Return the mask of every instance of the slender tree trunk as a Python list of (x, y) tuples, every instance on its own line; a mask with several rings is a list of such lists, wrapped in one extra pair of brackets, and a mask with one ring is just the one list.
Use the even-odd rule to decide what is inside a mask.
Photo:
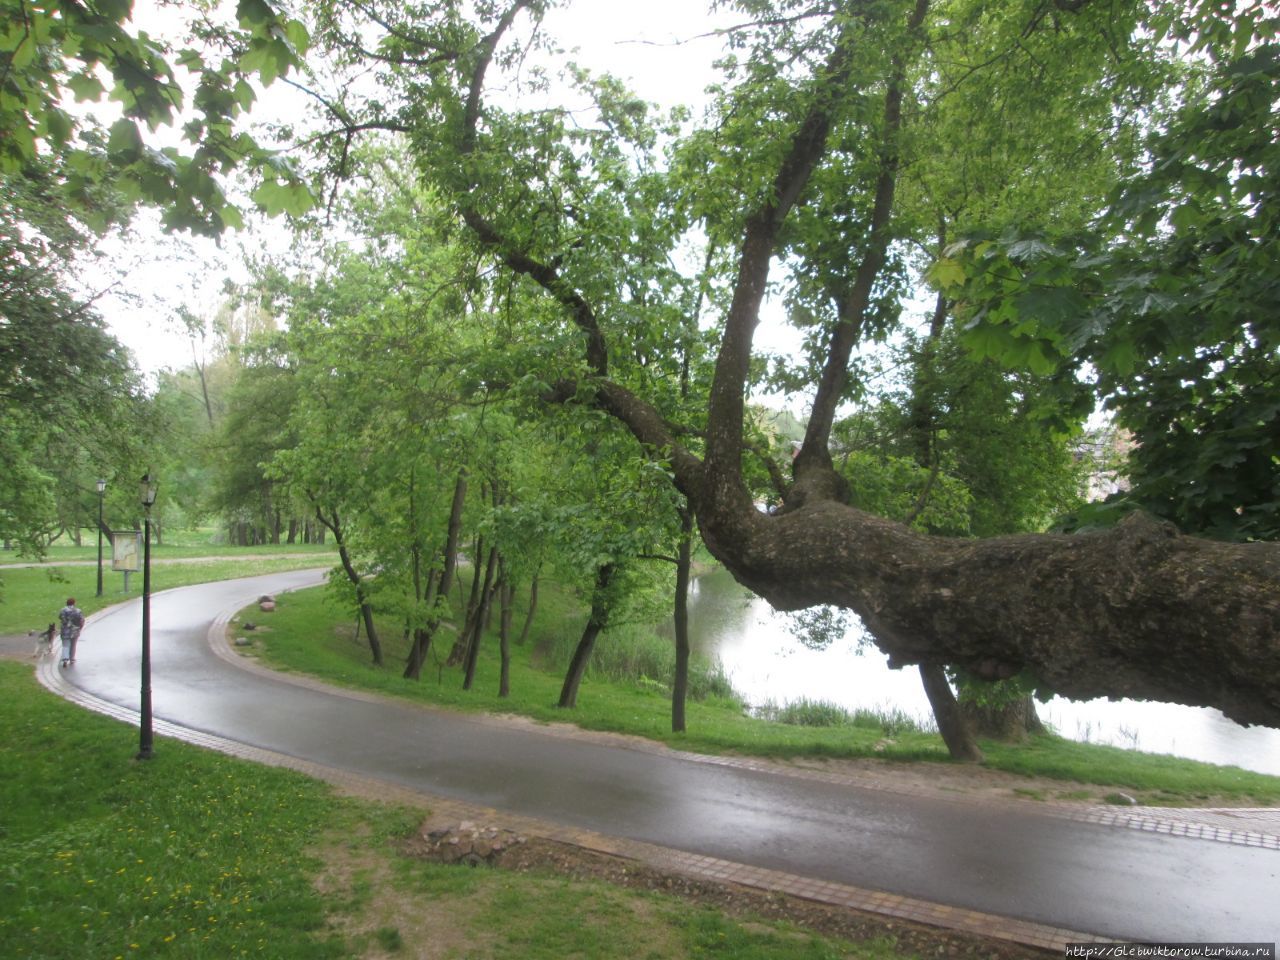
[(204, 405), (208, 422), (212, 428), (214, 422), (214, 418), (206, 376), (205, 364), (201, 360), (197, 352), (194, 336), (190, 340), (193, 358), (193, 365), (198, 373)]
[(470, 629), (466, 655), (463, 689), (470, 690), (473, 685), (479, 650), (490, 608), (493, 594), (493, 582), (498, 554), (496, 546), (490, 549), (485, 567), (484, 580), (478, 604), (475, 610)]
[(356, 591), (360, 597), (359, 602), (360, 614), (365, 626), (365, 631), (368, 638), (373, 662), (376, 666), (383, 667), (383, 659), (381, 646), (375, 629), (371, 604), (364, 597), (364, 591), (362, 587)]
[(513, 590), (508, 579), (508, 572), (505, 562), (499, 557), (499, 581), (498, 592), (500, 599), (499, 632), (500, 654), (500, 671), (499, 698), (508, 698), (510, 691), (510, 643), (513, 614)]
[(528, 607), (521, 631), (516, 643), (523, 646), (527, 639), (536, 611), (538, 598), (539, 574), (536, 570), (530, 584)]
[(692, 563), (693, 511), (686, 505), (681, 511), (681, 532), (677, 556), (675, 595), (674, 600), (675, 668), (673, 681), (671, 722), (673, 732), (685, 732), (690, 651), (688, 607), (688, 595)]
[(330, 517), (326, 517), (318, 505), (315, 513), (320, 523), (332, 531), (338, 548), (341, 564), (350, 582), (352, 583), (370, 647), (373, 663), (378, 666), (383, 666), (382, 649), (374, 623), (372, 610), (362, 578), (354, 566), (341, 531), (340, 518), (336, 512)]
[(287, 536), (287, 544), (292, 545), (296, 543), (296, 541), (298, 530), (298, 522), (296, 517), (291, 517), (289, 521)]
[(921, 663), (919, 667), (919, 672), (941, 734), (952, 759), (970, 762), (980, 762), (984, 759), (980, 749), (952, 691), (943, 667), (934, 663)]
[(470, 626), (479, 605), (480, 595), (480, 587), (483, 577), (483, 567), (481, 559), (483, 555), (484, 542), (482, 537), (477, 537), (473, 545), (473, 574), (470, 591), (465, 607), (464, 626), (455, 641), (447, 660), (447, 666), (454, 666), (464, 661), (468, 647)]
[(455, 488), (447, 530), (447, 535), (444, 553), (444, 584), (440, 591), (442, 595), (447, 595), (453, 581), (458, 561), (458, 550), (463, 513), (467, 490), (467, 472), (465, 468), (459, 471), (455, 484)]
[[(447, 604), (456, 574), (458, 555), (458, 545), (467, 488), (466, 471), (464, 467), (458, 474), (448, 522), (446, 541), (443, 552), (443, 568), (436, 593), (430, 606), (434, 606), (438, 599)], [(414, 642), (407, 659), (403, 677), (418, 680), (435, 632), (442, 618), (437, 614), (432, 614), (424, 628), (415, 631)]]
[(609, 610), (607, 590), (616, 570), (615, 564), (608, 563), (598, 568), (596, 575), (590, 614), (582, 635), (569, 664), (558, 704), (559, 708), (570, 709), (575, 708), (578, 691), (596, 641), (601, 631), (607, 624)]
[[(415, 627), (412, 632), (412, 643), (403, 674), (403, 678), (416, 680), (420, 679), (420, 671), (427, 658), (432, 640), (441, 620), (440, 616), (434, 612), (429, 614), (426, 623)], [(433, 572), (428, 579), (424, 606), (429, 610), (433, 610), (437, 599), (441, 595), (442, 591), (439, 585), (443, 580), (437, 578)]]

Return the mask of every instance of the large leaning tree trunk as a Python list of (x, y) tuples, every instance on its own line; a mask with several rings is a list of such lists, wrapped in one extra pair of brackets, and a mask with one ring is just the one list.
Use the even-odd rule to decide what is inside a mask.
[(922, 683), (933, 712), (940, 733), (952, 759), (969, 762), (981, 762), (984, 758), (975, 736), (975, 731), (951, 688), (943, 665), (922, 662), (918, 668)]
[(1007, 701), (996, 703), (981, 702), (961, 696), (958, 700), (960, 712), (976, 736), (1012, 743), (1026, 741), (1030, 736), (1046, 733), (1045, 726), (1038, 716), (1034, 699), (1031, 695), (1023, 695)]
[[(997, 680), (1025, 670), (1069, 698), (1129, 697), (1217, 707), (1236, 721), (1280, 726), (1280, 543), (1227, 544), (1180, 535), (1171, 527), (1138, 514), (1108, 531), (1071, 535), (1024, 535), (968, 540), (928, 536), (848, 506), (829, 451), (831, 423), (847, 380), (849, 362), (892, 236), (891, 215), (898, 164), (894, 134), (902, 119), (902, 67), (898, 60), (882, 89), (881, 125), (885, 133), (868, 239), (849, 268), (849, 281), (829, 336), (809, 426), (784, 506), (772, 516), (758, 511), (743, 479), (745, 401), (754, 335), (773, 257), (781, 251), (784, 228), (829, 147), (837, 114), (860, 89), (849, 80), (860, 27), (853, 15), (832, 26), (830, 53), (796, 97), (802, 113), (781, 138), (772, 186), (749, 201), (706, 413), (705, 454), (696, 457), (656, 407), (609, 377), (609, 343), (590, 296), (564, 275), (559, 257), (543, 257), (506, 234), (487, 206), (478, 157), (493, 146), (479, 136), (485, 75), (504, 34), (529, 0), (515, 0), (493, 29), (451, 64), (462, 72), (455, 169), (441, 173), (477, 243), (507, 268), (540, 286), (584, 338), (585, 367), (547, 394), (561, 403), (585, 398), (620, 421), (670, 472), (693, 506), (705, 544), (739, 581), (783, 611), (830, 603), (856, 612), (894, 666), (942, 662)], [(928, 0), (918, 0), (907, 14), (906, 37), (914, 37), (928, 10)]]

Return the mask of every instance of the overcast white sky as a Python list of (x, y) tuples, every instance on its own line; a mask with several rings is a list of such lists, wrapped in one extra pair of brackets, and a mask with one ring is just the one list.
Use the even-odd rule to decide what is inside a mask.
[[(220, 245), (198, 238), (165, 235), (157, 228), (155, 215), (143, 215), (131, 242), (110, 241), (103, 247), (128, 270), (126, 285), (134, 297), (129, 299), (108, 295), (99, 304), (114, 334), (133, 351), (143, 372), (188, 365), (192, 359), (190, 342), (173, 321), (182, 305), (197, 316), (211, 317), (221, 300), (223, 278), (244, 279), (241, 250), (279, 249), (287, 244), (286, 231), (270, 224), (267, 230), (229, 234)], [(601, 0), (576, 0), (568, 6), (550, 11), (544, 22), (544, 31), (568, 51), (567, 57), (596, 71), (608, 71), (628, 81), (641, 97), (666, 107), (682, 104), (701, 109), (704, 88), (716, 78), (710, 64), (721, 52), (721, 40), (710, 35), (715, 26), (735, 22), (734, 18), (704, 14), (694, 0), (647, 0), (644, 4)], [(157, 9), (151, 0), (139, 0), (133, 20), (141, 28), (164, 37), (175, 29), (172, 13)], [(267, 109), (291, 92), (279, 82), (264, 92), (259, 105)]]

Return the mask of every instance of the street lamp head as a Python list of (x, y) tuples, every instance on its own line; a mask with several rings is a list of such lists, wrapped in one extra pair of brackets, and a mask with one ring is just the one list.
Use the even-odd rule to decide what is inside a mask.
[(96, 489), (100, 496), (104, 492), (107, 482), (105, 479), (98, 479), (96, 482)]
[(156, 500), (157, 488), (156, 482), (148, 473), (143, 475), (140, 481), (140, 500), (142, 505), (149, 510)]

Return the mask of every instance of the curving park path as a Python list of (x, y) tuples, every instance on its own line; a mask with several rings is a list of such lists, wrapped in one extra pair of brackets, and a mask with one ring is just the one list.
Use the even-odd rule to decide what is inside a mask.
[[(422, 708), (268, 671), (228, 650), (224, 634), (228, 617), (264, 593), (278, 593), (322, 582), (324, 572), (312, 569), (176, 589), (152, 597), (153, 702), (158, 736), (173, 736), (266, 762), (292, 766), (336, 780), (357, 779), (374, 792), (413, 797), (444, 813), (489, 815), (548, 836), (657, 863), (667, 868), (1050, 948), (1085, 939), (1276, 942), (1280, 932), (1280, 818), (1262, 810), (1254, 821), (1179, 811), (1101, 809), (919, 796), (864, 780), (812, 773), (783, 773), (751, 760), (700, 757), (633, 741)], [(76, 666), (64, 670), (48, 660), (38, 670), (45, 686), (84, 705), (136, 723), (139, 694), (140, 601), (134, 600), (90, 617)]]

